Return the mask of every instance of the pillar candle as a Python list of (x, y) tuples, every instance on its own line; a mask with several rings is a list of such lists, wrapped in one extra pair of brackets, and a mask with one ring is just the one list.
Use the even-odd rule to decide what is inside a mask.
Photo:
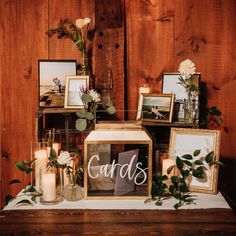
[(139, 87), (139, 92), (140, 94), (145, 93), (149, 93), (150, 92), (150, 88), (148, 87)]
[(42, 192), (43, 200), (46, 201), (54, 201), (56, 198), (56, 181), (55, 174), (53, 173), (46, 173), (42, 174), (42, 188), (43, 194)]
[(42, 173), (45, 172), (47, 165), (48, 159), (47, 150), (42, 149), (40, 150), (35, 151), (35, 157), (37, 160), (35, 162), (35, 187), (37, 191), (40, 191), (40, 170)]

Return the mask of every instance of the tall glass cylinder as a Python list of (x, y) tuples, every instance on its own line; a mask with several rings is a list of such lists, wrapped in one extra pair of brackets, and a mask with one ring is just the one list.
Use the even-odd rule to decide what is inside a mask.
[(187, 97), (184, 102), (184, 121), (187, 123), (193, 123), (194, 119), (193, 114), (194, 116), (194, 105), (192, 99), (192, 94), (190, 90), (186, 91), (187, 93)]
[(41, 186), (41, 191), (42, 195), (40, 199), (40, 203), (43, 204), (47, 205), (50, 204), (56, 204), (62, 201), (63, 199), (62, 190), (63, 192), (62, 186), (62, 182), (60, 173), (59, 169), (51, 167), (47, 167), (46, 170), (44, 170), (40, 172)]
[(36, 159), (35, 164), (35, 176), (34, 180), (36, 190), (39, 192), (41, 183), (40, 182), (40, 171), (43, 172), (45, 172), (47, 166), (49, 153), (50, 151), (50, 143), (46, 141), (38, 140), (37, 141), (33, 141), (32, 144), (31, 153), (32, 159)]

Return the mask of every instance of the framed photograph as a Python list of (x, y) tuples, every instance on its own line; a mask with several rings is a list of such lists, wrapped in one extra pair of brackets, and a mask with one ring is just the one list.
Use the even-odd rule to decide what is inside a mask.
[(172, 122), (173, 111), (174, 103), (174, 94), (141, 94), (140, 97), (138, 107), (137, 119), (142, 119), (143, 121), (160, 122)]
[(170, 137), (169, 154), (170, 158), (176, 161), (177, 156), (181, 157), (186, 154), (190, 154), (192, 155), (195, 150), (200, 149), (201, 151), (200, 155), (200, 159), (203, 160), (205, 173), (207, 177), (203, 179), (199, 179), (194, 177), (188, 178), (189, 187), (190, 191), (208, 193), (217, 193), (218, 175), (218, 166), (214, 165), (210, 167), (201, 157), (205, 157), (209, 152), (214, 151), (214, 161), (219, 160), (220, 148), (220, 130), (195, 129), (187, 128), (172, 128), (171, 131)]
[(75, 76), (76, 74), (76, 60), (39, 60), (38, 63), (39, 88), (39, 107), (64, 107), (65, 88), (66, 76)]
[[(184, 102), (187, 97), (186, 91), (182, 85), (178, 83), (179, 79), (180, 73), (163, 73), (162, 88), (162, 93), (165, 94), (175, 94), (174, 114), (173, 116), (174, 120), (181, 121), (185, 120), (184, 119)], [(195, 109), (194, 110), (194, 117), (195, 121), (199, 121), (199, 95), (194, 98)], [(192, 76), (192, 80), (194, 84), (198, 87), (199, 87), (200, 83), (200, 73), (197, 73)]]
[(82, 93), (82, 91), (89, 87), (89, 76), (68, 76), (66, 77), (65, 96), (65, 100), (64, 107), (67, 108), (83, 108), (83, 103), (81, 99)]

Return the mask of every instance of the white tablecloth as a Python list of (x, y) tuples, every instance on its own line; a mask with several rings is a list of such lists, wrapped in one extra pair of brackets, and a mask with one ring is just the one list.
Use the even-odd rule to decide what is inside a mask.
[[(144, 203), (144, 200), (85, 200), (83, 199), (78, 201), (72, 202), (65, 200), (58, 204), (52, 205), (44, 205), (37, 203), (32, 206), (28, 205), (24, 205), (16, 206), (15, 204), (21, 200), (27, 198), (24, 194), (24, 196), (20, 196), (15, 199), (8, 204), (3, 210), (13, 210), (34, 209), (32, 210), (39, 209), (119, 209), (127, 209), (150, 210), (174, 210), (173, 205), (178, 202), (175, 198), (171, 198), (167, 200), (164, 200), (162, 206), (155, 206), (154, 202)], [(220, 192), (215, 195), (212, 194), (192, 193), (197, 196), (195, 198), (194, 204), (186, 205), (183, 206), (179, 209), (204, 209), (215, 208), (230, 209), (230, 208), (226, 201)]]

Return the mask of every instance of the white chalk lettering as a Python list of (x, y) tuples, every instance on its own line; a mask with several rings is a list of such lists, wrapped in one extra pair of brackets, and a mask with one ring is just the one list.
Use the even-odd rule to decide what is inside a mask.
[[(113, 160), (111, 165), (108, 164), (102, 165), (100, 167), (99, 173), (104, 176), (113, 178), (117, 166), (120, 166), (119, 173), (122, 178), (124, 178), (127, 176), (129, 180), (134, 180), (134, 181), (136, 185), (140, 185), (146, 182), (147, 178), (147, 175), (146, 170), (148, 170), (148, 168), (144, 168), (144, 169), (141, 168), (142, 164), (142, 162), (137, 162), (134, 170), (132, 174), (132, 169), (133, 163), (136, 157), (134, 154), (130, 161), (130, 163), (123, 164), (123, 165), (115, 163), (115, 160)], [(92, 161), (96, 158), (98, 162), (100, 158), (98, 155), (93, 155), (90, 159), (88, 163), (88, 174), (90, 178), (94, 179), (98, 177), (100, 175), (98, 174), (94, 176), (93, 176), (91, 172)], [(139, 181), (140, 179), (140, 183)]]

